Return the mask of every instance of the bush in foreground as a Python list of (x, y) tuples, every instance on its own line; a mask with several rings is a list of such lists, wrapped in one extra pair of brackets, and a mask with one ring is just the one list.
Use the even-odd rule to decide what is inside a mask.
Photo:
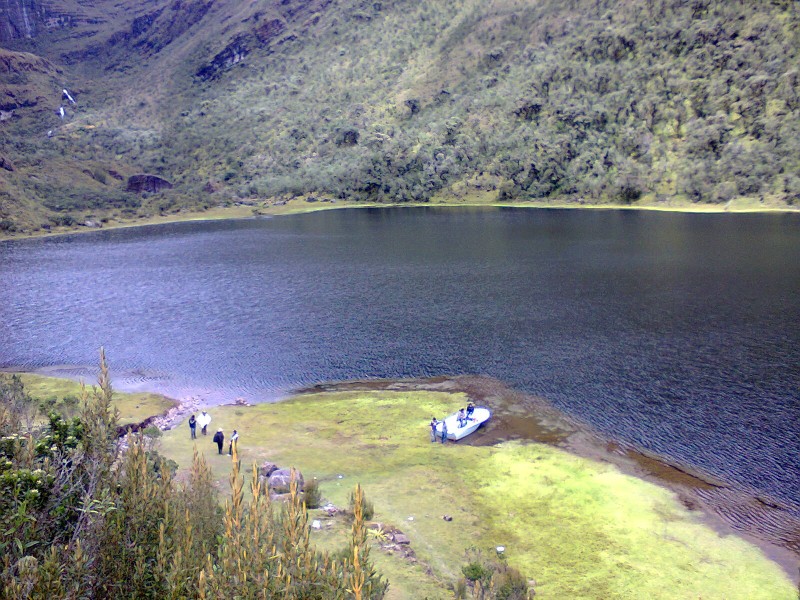
[(263, 491), (254, 466), (251, 484), (252, 500), (245, 501), (239, 460), (235, 455), (230, 478), (232, 496), (221, 509), (209, 467), (196, 452), (187, 482), (180, 484), (173, 478), (175, 467), (149, 448), (144, 436), (128, 436), (124, 452), (117, 436), (117, 415), (111, 406), (112, 389), (103, 357), (98, 388), (83, 391), (79, 415), (68, 422), (53, 412), (45, 425), (25, 426), (26, 397), (16, 381), (0, 387), (0, 545), (0, 600), (98, 598), (255, 598), (380, 600), (388, 586), (371, 566), (363, 513), (364, 497), (359, 485), (354, 491), (353, 524), (349, 546), (339, 560), (316, 550), (309, 543), (308, 515), (294, 481), (289, 502), (277, 509)]

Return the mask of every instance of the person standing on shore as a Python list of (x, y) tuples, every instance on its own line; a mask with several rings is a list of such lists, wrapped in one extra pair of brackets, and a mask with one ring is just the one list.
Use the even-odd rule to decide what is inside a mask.
[(446, 442), (447, 438), (447, 434), (448, 432), (447, 427), (446, 420), (442, 420), (441, 423), (442, 423), (441, 436), (441, 443), (443, 444)]
[(432, 417), (430, 424), (431, 432), (431, 442), (436, 442), (437, 432), (437, 430), (436, 432), (438, 422), (436, 418)]
[(218, 454), (222, 455), (222, 451), (224, 442), (224, 436), (223, 431), (220, 427), (213, 437), (213, 442), (218, 445)]
[(207, 428), (211, 421), (210, 415), (204, 409), (198, 419), (198, 422), (201, 427), (201, 432), (203, 435), (207, 435)]
[(194, 414), (192, 414), (189, 419), (189, 424), (191, 435), (191, 439), (196, 439), (196, 431), (197, 421)]
[(233, 430), (233, 433), (230, 439), (229, 449), (228, 451), (228, 455), (232, 455), (232, 451), (234, 446), (237, 442), (239, 437), (237, 430)]

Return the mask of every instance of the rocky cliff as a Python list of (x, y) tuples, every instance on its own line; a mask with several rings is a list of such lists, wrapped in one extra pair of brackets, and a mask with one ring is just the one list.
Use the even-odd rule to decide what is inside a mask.
[(0, 12), (0, 44), (5, 44), (17, 39), (32, 38), (36, 36), (39, 24), (43, 18), (42, 12), (36, 0), (5, 0), (3, 8)]

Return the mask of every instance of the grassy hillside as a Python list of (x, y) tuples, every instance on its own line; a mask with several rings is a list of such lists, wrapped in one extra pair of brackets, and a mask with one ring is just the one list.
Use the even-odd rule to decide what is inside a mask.
[[(41, 26), (35, 38), (8, 42), (12, 50), (35, 52), (60, 70), (50, 86), (53, 96), (33, 107), (9, 101), (0, 108), (14, 114), (0, 123), (4, 138), (0, 152), (15, 168), (0, 171), (0, 222), (6, 231), (97, 219), (147, 216), (235, 203), (253, 204), (302, 194), (359, 201), (427, 201), (434, 197), (467, 201), (479, 194), (500, 200), (650, 205), (747, 203), (752, 206), (791, 206), (800, 200), (800, 59), (800, 11), (796, 2), (640, 0), (611, 1), (438, 0), (422, 3), (405, 0), (296, 0), (247, 3), (237, 0), (154, 0), (144, 3), (109, 4), (106, 19), (80, 13), (80, 5), (62, 7), (72, 17)], [(175, 187), (155, 193), (125, 191), (127, 177), (144, 172), (168, 179)], [(74, 89), (77, 103), (62, 122), (56, 114), (61, 85)], [(18, 80), (33, 77), (28, 71), (12, 73)]]

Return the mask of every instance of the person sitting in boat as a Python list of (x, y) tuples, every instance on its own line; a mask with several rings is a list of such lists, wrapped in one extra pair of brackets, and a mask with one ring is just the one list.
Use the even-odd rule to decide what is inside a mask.
[(475, 408), (474, 404), (471, 402), (469, 402), (466, 408), (466, 416), (467, 420), (471, 419), (474, 412)]
[(458, 413), (457, 419), (459, 427), (464, 427), (467, 421), (466, 413), (464, 408), (461, 408)]

